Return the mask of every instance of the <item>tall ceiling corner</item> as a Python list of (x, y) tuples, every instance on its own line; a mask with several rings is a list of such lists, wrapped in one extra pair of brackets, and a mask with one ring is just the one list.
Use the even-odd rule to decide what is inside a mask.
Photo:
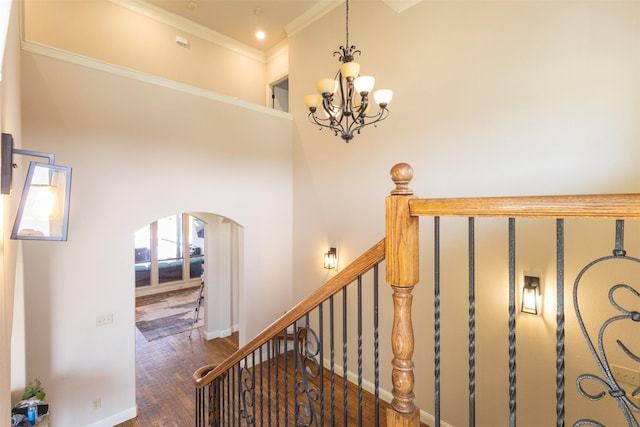
[(415, 5), (421, 2), (423, 0), (383, 0), (387, 5), (397, 13), (401, 13)]
[(315, 21), (325, 15), (338, 6), (345, 2), (343, 0), (332, 0), (328, 1), (320, 1), (314, 6), (308, 10), (303, 14), (285, 26), (285, 31), (289, 37), (302, 30)]

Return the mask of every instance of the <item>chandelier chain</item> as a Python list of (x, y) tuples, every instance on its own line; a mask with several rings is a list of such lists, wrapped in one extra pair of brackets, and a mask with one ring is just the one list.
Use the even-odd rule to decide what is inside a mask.
[(346, 20), (345, 18), (346, 26), (345, 32), (346, 36), (346, 40), (345, 47), (349, 48), (349, 2), (350, 1), (346, 0), (346, 14), (345, 12)]
[(340, 136), (346, 143), (352, 140), (356, 134), (360, 134), (362, 128), (369, 125), (375, 125), (389, 116), (388, 104), (392, 96), (392, 92), (387, 89), (382, 89), (375, 92), (373, 98), (379, 109), (377, 113), (369, 114), (370, 98), (374, 83), (374, 77), (359, 75), (360, 65), (354, 61), (355, 54), (361, 55), (361, 51), (349, 44), (349, 0), (345, 0), (345, 45), (340, 47), (333, 54), (341, 64), (334, 79), (326, 78), (318, 80), (317, 85), (319, 94), (312, 94), (305, 96), (305, 103), (309, 110), (308, 120), (322, 128), (330, 128), (336, 136)]

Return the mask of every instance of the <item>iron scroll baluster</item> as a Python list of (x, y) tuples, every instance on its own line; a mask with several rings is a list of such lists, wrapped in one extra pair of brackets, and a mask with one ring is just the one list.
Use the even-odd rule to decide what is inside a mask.
[[(306, 331), (306, 338), (303, 346), (304, 348), (303, 354), (296, 348), (294, 351), (298, 366), (300, 367), (300, 378), (296, 380), (296, 407), (295, 411), (296, 425), (306, 427), (314, 425), (319, 425), (314, 403), (319, 401), (321, 394), (318, 387), (310, 383), (309, 378), (318, 378), (321, 374), (322, 367), (319, 357), (321, 347), (319, 338), (313, 329), (307, 325), (302, 329)], [(296, 329), (296, 338), (294, 341), (297, 347), (298, 339), (298, 334), (302, 332)]]
[[(597, 340), (597, 349), (585, 324), (581, 310), (578, 295), (581, 281), (586, 273), (596, 266), (614, 260), (636, 263), (640, 263), (640, 259), (633, 257), (627, 256), (623, 246), (624, 222), (619, 220), (616, 224), (616, 244), (612, 255), (599, 258), (586, 265), (579, 273), (574, 283), (573, 292), (573, 303), (579, 325), (589, 349), (602, 375), (588, 374), (579, 375), (576, 381), (576, 385), (580, 394), (591, 401), (597, 401), (602, 399), (608, 394), (615, 399), (627, 422), (629, 427), (639, 427), (639, 422), (632, 412), (640, 412), (640, 408), (629, 399), (624, 389), (620, 387), (613, 375), (605, 345), (604, 335), (611, 326), (620, 322), (631, 320), (640, 326), (640, 312), (627, 309), (616, 296), (625, 291), (634, 296), (640, 298), (640, 292), (628, 284), (620, 283), (614, 285), (609, 288), (608, 295), (609, 303), (619, 314), (610, 317), (603, 322), (598, 331)], [(626, 345), (620, 339), (616, 339), (616, 343), (623, 354), (636, 362), (640, 362), (640, 356), (636, 354)], [(601, 385), (604, 390), (598, 393), (591, 393), (586, 390), (584, 384), (588, 381)], [(595, 420), (589, 419), (580, 419), (573, 426), (591, 425), (589, 426), (603, 427), (604, 425)], [(640, 393), (640, 388), (633, 390), (634, 395)]]
[(240, 412), (240, 417), (246, 424), (244, 425), (253, 425), (255, 421), (255, 417), (253, 415), (255, 396), (254, 388), (255, 380), (253, 372), (247, 368), (247, 361), (245, 358), (245, 366), (240, 367), (239, 380), (239, 385), (241, 397), (242, 408)]

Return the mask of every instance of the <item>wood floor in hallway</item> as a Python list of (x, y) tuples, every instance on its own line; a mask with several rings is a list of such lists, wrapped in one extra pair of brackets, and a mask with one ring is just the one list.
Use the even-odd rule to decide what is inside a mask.
[[(220, 363), (238, 348), (238, 332), (226, 338), (213, 339), (208, 341), (204, 338), (202, 328), (194, 329), (190, 339), (188, 331), (148, 342), (136, 328), (136, 399), (138, 410), (137, 418), (120, 424), (114, 427), (184, 427), (195, 426), (195, 390), (192, 379), (193, 372), (203, 365)], [(373, 426), (371, 404), (366, 406), (364, 426)], [(358, 410), (357, 399), (350, 399), (347, 406), (349, 414), (356, 414)], [(380, 402), (381, 416), (380, 425), (386, 425), (386, 402)], [(354, 390), (348, 394), (355, 397), (358, 392)], [(330, 384), (324, 385), (328, 391)], [(365, 396), (369, 401), (371, 396)], [(336, 387), (341, 388), (339, 382)], [(329, 375), (324, 379), (328, 381)]]
[(136, 328), (136, 398), (138, 410), (137, 419), (126, 422), (115, 427), (182, 427), (195, 425), (195, 390), (192, 379), (193, 372), (202, 365), (221, 362), (238, 348), (238, 332), (226, 338), (220, 338), (207, 341), (204, 337), (202, 329), (194, 329), (189, 339), (189, 331), (148, 342)]

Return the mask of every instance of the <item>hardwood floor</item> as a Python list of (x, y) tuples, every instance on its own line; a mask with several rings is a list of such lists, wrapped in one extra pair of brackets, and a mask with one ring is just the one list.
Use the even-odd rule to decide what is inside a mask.
[[(192, 379), (193, 372), (202, 365), (220, 363), (238, 348), (238, 333), (228, 337), (208, 341), (204, 338), (202, 329), (194, 329), (189, 339), (189, 331), (148, 342), (136, 328), (136, 399), (138, 410), (137, 419), (127, 421), (114, 427), (186, 427), (195, 425), (195, 391)], [(373, 425), (372, 418), (373, 410), (370, 395), (365, 397), (363, 405), (367, 419), (371, 418), (365, 425)], [(357, 402), (350, 402), (348, 411), (350, 415), (349, 425), (352, 425), (352, 417), (359, 412)], [(381, 425), (385, 425), (387, 403), (381, 402)], [(341, 420), (343, 411), (338, 407), (337, 420)], [(341, 390), (341, 381), (337, 378), (336, 387)], [(349, 391), (350, 396), (355, 396), (357, 391)], [(340, 394), (337, 401), (341, 401)]]
[(194, 329), (189, 340), (189, 331), (148, 342), (136, 328), (136, 398), (138, 410), (138, 418), (125, 422), (115, 427), (182, 427), (195, 425), (195, 391), (191, 375), (197, 368), (210, 363), (219, 363), (238, 348), (238, 333), (233, 334), (229, 337), (207, 341), (202, 334), (202, 329)]

